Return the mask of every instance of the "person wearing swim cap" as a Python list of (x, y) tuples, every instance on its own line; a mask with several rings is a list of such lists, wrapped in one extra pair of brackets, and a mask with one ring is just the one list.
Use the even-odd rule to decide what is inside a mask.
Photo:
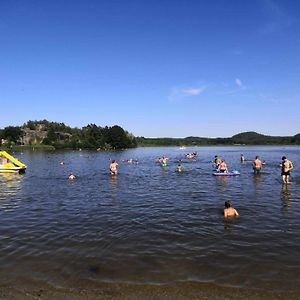
[(282, 157), (281, 170), (281, 174), (283, 183), (288, 184), (291, 182), (289, 180), (290, 172), (293, 168), (293, 163), (284, 156)]

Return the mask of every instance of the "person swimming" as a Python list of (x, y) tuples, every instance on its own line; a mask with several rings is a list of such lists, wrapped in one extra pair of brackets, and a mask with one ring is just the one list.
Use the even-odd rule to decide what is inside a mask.
[(166, 167), (167, 165), (167, 161), (170, 159), (167, 157), (163, 156), (159, 158), (159, 162), (160, 162), (162, 167)]
[(68, 177), (69, 180), (73, 180), (77, 178), (72, 172), (71, 172)]
[(117, 167), (118, 165), (116, 161), (114, 160), (112, 160), (110, 164), (110, 174), (113, 175), (117, 175)]
[(230, 201), (226, 201), (224, 207), (224, 216), (225, 218), (230, 217), (232, 217), (239, 216), (239, 215), (236, 209), (234, 209), (231, 205)]
[(179, 162), (177, 166), (176, 172), (177, 171), (179, 173), (183, 172), (183, 168), (181, 162)]

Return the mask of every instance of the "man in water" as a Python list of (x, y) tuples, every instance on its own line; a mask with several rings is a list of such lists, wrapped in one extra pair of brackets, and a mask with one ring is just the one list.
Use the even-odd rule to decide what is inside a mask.
[(228, 168), (226, 163), (225, 160), (222, 160), (220, 164), (219, 163), (218, 171), (222, 173), (228, 173)]
[(116, 161), (114, 160), (112, 160), (110, 164), (110, 174), (113, 175), (117, 175), (117, 167), (118, 165)]
[(259, 156), (256, 156), (255, 160), (252, 163), (254, 174), (259, 174), (261, 170), (262, 166), (262, 162), (259, 158)]
[(225, 218), (230, 217), (240, 216), (239, 215), (238, 213), (237, 210), (232, 207), (231, 208), (231, 204), (230, 201), (226, 201), (225, 203), (224, 212), (224, 216)]
[(288, 184), (291, 182), (289, 180), (290, 172), (293, 168), (293, 165), (291, 161), (289, 160), (284, 156), (282, 157), (281, 170), (281, 174), (283, 183)]

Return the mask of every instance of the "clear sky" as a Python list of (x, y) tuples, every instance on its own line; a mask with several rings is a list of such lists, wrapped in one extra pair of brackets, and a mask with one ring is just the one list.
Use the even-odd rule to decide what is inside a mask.
[(184, 137), (188, 136), (225, 137), (244, 131), (252, 131), (272, 135), (294, 135), (300, 132), (300, 0), (220, 0), (216, 1), (186, 0), (0, 0), (0, 128), (10, 125), (20, 125), (29, 120), (45, 119), (64, 123), (73, 127), (81, 127), (91, 123), (101, 126), (117, 124), (137, 136), (154, 137)]

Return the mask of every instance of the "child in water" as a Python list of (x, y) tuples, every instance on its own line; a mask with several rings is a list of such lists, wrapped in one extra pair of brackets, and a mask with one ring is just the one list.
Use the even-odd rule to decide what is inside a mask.
[(224, 212), (224, 216), (225, 218), (230, 217), (240, 216), (239, 215), (238, 213), (237, 210), (232, 207), (231, 208), (231, 204), (230, 201), (226, 201), (225, 203)]
[(116, 161), (114, 160), (112, 160), (110, 164), (110, 174), (113, 175), (117, 175), (117, 167), (118, 165)]

